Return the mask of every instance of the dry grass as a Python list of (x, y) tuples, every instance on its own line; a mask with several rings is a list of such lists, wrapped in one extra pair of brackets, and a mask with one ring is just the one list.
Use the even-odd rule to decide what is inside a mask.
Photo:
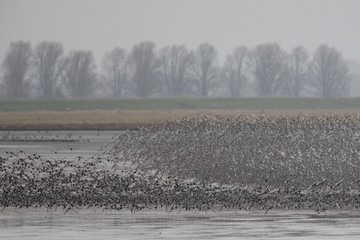
[(329, 113), (344, 115), (347, 113), (358, 113), (358, 110), (310, 110), (306, 111), (302, 110), (268, 110), (264, 111), (252, 110), (173, 110), (169, 111), (163, 110), (156, 111), (138, 110), (123, 110), (119, 111), (113, 110), (91, 110), (87, 111), (49, 111), (27, 112), (0, 112), (0, 130), (114, 130), (135, 129), (139, 127), (154, 123), (160, 123), (168, 120), (170, 121), (190, 116), (215, 115), (231, 116), (246, 115), (254, 115), (265, 114), (269, 116), (278, 116), (304, 114), (314, 115)]

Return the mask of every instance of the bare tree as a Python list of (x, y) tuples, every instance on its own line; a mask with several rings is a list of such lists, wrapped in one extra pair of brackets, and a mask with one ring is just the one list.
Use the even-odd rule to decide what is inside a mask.
[(159, 62), (156, 55), (155, 50), (155, 43), (147, 41), (146, 42), (142, 42), (134, 46), (131, 52), (129, 59), (129, 70), (132, 90), (134, 94), (140, 97), (148, 97), (155, 93), (159, 86), (158, 83), (158, 74)]
[(80, 50), (76, 51), (72, 51), (66, 59), (66, 64), (64, 70), (63, 80), (66, 87), (72, 97), (86, 97), (93, 93), (95, 89), (96, 79), (96, 75), (95, 71), (96, 67), (94, 60), (93, 55), (91, 51), (85, 51)]
[[(3, 81), (4, 83), (3, 77), (4, 79), (3, 68), (2, 64), (0, 64), (0, 99), (4, 97), (5, 93), (4, 89), (4, 85)], [(3, 61), (1, 54), (0, 57), (0, 63), (4, 62)]]
[(226, 81), (228, 85), (228, 88), (232, 97), (239, 97), (241, 94), (244, 88), (247, 81), (247, 78), (244, 73), (245, 63), (246, 57), (248, 53), (247, 47), (243, 46), (242, 47), (238, 47), (233, 50), (232, 54), (228, 55), (225, 61), (223, 69), (223, 76)]
[(286, 67), (285, 62), (285, 54), (278, 44), (272, 43), (259, 44), (252, 52), (251, 55), (251, 59), (250, 66), (252, 70), (255, 81), (256, 87), (256, 91), (259, 96), (274, 96), (280, 92), (282, 86), (282, 82), (285, 76), (285, 71)]
[(313, 83), (318, 94), (323, 97), (335, 97), (344, 96), (346, 92), (350, 79), (349, 69), (347, 65), (340, 52), (334, 48), (324, 45), (320, 45), (317, 49), (314, 55), (311, 65), (311, 74)]
[(36, 46), (34, 53), (34, 68), (35, 78), (38, 79), (40, 92), (42, 97), (48, 99), (54, 97), (59, 88), (58, 84), (58, 80), (62, 72), (65, 65), (63, 59), (64, 49), (62, 44), (57, 42), (52, 42), (44, 41)]
[(30, 42), (18, 41), (16, 42), (11, 42), (10, 47), (6, 54), (2, 63), (3, 71), (3, 82), (4, 86), (5, 96), (11, 98), (23, 98), (29, 95), (30, 89), (29, 74), (30, 74), (32, 51)]
[(207, 97), (210, 93), (216, 86), (217, 74), (218, 70), (217, 59), (218, 53), (214, 46), (208, 43), (202, 43), (193, 54), (192, 73), (192, 78), (196, 81), (201, 97)]
[(286, 77), (284, 80), (284, 94), (291, 97), (299, 97), (302, 93), (307, 83), (309, 62), (308, 63), (309, 56), (307, 52), (303, 47), (299, 46), (294, 48), (287, 58), (287, 62)]
[(191, 56), (186, 47), (182, 45), (183, 46), (178, 46), (166, 47), (161, 50), (159, 58), (160, 62), (160, 76), (165, 86), (166, 90), (168, 96), (182, 96), (189, 92), (190, 85), (189, 82), (189, 69), (191, 62)]
[(104, 58), (102, 64), (103, 71), (105, 75), (105, 79), (107, 87), (110, 91), (112, 96), (116, 98), (117, 97), (121, 97), (123, 94), (127, 79), (127, 61), (126, 50), (118, 47), (107, 53)]

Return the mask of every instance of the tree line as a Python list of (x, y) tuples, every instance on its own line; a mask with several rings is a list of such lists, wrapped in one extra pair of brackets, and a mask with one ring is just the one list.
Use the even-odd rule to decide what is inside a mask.
[(247, 96), (259, 96), (270, 97), (274, 96), (301, 97), (307, 96), (334, 97), (349, 96), (349, 90), (350, 72), (346, 62), (341, 53), (337, 49), (321, 44), (312, 55), (302, 46), (295, 47), (292, 51), (286, 52), (276, 43), (262, 43), (251, 49), (245, 46), (235, 47), (231, 53), (227, 55), (223, 63), (219, 64), (217, 48), (208, 43), (203, 43), (193, 50), (189, 50), (185, 45), (178, 45), (168, 46), (157, 50), (155, 43), (150, 41), (138, 43), (129, 51), (123, 48), (117, 47), (106, 53), (100, 66), (96, 66), (92, 51), (74, 50), (66, 54), (63, 44), (59, 42), (43, 41), (33, 48), (30, 42), (22, 41), (11, 42), (8, 50), (2, 60), (0, 72), (0, 93), (2, 98), (20, 99), (32, 97), (48, 99), (69, 97), (74, 98), (89, 98), (95, 95), (115, 98), (138, 97), (145, 98), (149, 97), (226, 96), (236, 97)]

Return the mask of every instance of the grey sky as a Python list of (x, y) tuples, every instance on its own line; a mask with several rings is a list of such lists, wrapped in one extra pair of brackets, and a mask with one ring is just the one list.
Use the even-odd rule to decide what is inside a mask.
[(105, 53), (117, 46), (129, 49), (136, 43), (146, 40), (153, 40), (159, 48), (170, 44), (184, 44), (193, 49), (202, 42), (210, 42), (216, 46), (222, 57), (229, 53), (235, 46), (244, 45), (251, 47), (264, 42), (278, 42), (284, 49), (289, 50), (295, 46), (303, 45), (312, 52), (320, 44), (325, 43), (335, 47), (342, 51), (346, 58), (360, 60), (360, 0), (355, 0), (21, 0), (0, 0), (0, 56), (4, 55), (11, 41), (20, 40), (29, 40), (34, 45), (43, 40), (54, 40), (62, 42), (65, 46), (67, 51), (74, 49), (92, 49), (99, 62)]

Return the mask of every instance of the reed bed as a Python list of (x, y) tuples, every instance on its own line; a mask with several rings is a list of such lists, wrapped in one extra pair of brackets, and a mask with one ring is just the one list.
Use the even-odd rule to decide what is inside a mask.
[(279, 117), (284, 115), (293, 116), (300, 114), (307, 114), (320, 116), (326, 113), (331, 112), (337, 115), (343, 115), (349, 113), (355, 113), (357, 110), (328, 110), (324, 109), (320, 110), (266, 110), (220, 109), (213, 109), (209, 110), (203, 109), (180, 109), (176, 110), (96, 110), (58, 111), (0, 112), (0, 130), (119, 130), (136, 129), (147, 126), (151, 124), (158, 124), (188, 117), (195, 117), (207, 115), (212, 116), (222, 115), (223, 116), (233, 116), (248, 115), (248, 116), (265, 114), (269, 116)]

